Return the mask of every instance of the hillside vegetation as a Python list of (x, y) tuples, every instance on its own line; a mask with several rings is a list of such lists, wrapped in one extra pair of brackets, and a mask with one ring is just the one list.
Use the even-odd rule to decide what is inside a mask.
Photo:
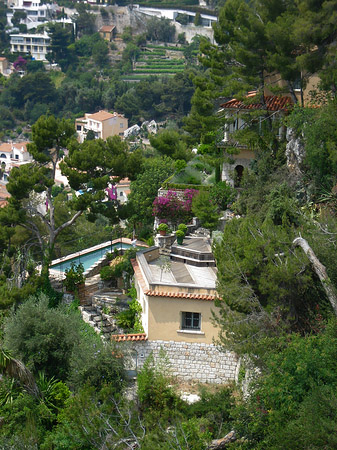
[[(219, 20), (214, 27), (216, 45), (203, 38), (171, 49), (169, 38), (153, 44), (150, 34), (164, 23), (156, 19), (143, 35), (135, 35), (132, 29), (123, 31), (123, 50), (112, 48), (83, 22), (77, 38), (65, 29), (53, 28), (51, 59), (59, 65), (61, 71), (47, 72), (43, 66), (27, 59), (25, 76), (15, 73), (8, 78), (1, 78), (0, 121), (2, 139), (30, 138), (34, 163), (13, 168), (7, 186), (12, 198), (0, 212), (0, 304), (1, 312), (0, 449), (80, 450), (99, 449), (183, 450), (211, 450), (211, 442), (233, 432), (227, 449), (254, 450), (336, 449), (337, 416), (337, 246), (337, 83), (336, 66), (337, 0), (326, 1), (226, 0), (219, 11)], [(53, 288), (48, 272), (51, 259), (103, 241), (134, 236), (153, 245), (154, 214), (172, 227), (195, 214), (211, 233), (217, 268), (217, 312), (213, 317), (220, 334), (216, 343), (223, 351), (233, 350), (241, 361), (237, 384), (225, 386), (182, 386), (170, 373), (170, 365), (163, 351), (159, 362), (150, 357), (131, 385), (126, 378), (124, 356), (119, 347), (103, 341), (79, 317), (77, 296), (68, 307), (61, 302), (62, 294)], [(87, 138), (81, 145), (74, 137), (74, 117), (103, 108), (126, 114), (131, 124), (142, 125), (138, 136), (126, 141), (115, 135), (106, 141)], [(114, 181), (127, 176), (131, 181), (131, 191), (125, 204), (104, 197), (112, 175)], [(249, 167), (234, 179), (235, 188), (221, 178), (223, 164), (234, 168), (242, 150), (253, 156)], [(157, 201), (158, 188), (189, 190), (185, 203), (167, 194), (168, 202)], [(266, 93), (291, 99), (281, 111), (266, 108)], [(181, 399), (181, 388), (199, 392), (200, 399), (191, 406)], [(55, 185), (55, 168), (58, 160), (70, 186)], [(154, 119), (161, 123), (157, 134), (151, 134), (142, 122)], [(117, 270), (131, 274), (131, 262), (126, 257)], [(220, 107), (234, 97), (241, 108)], [(135, 84), (124, 80), (130, 73), (141, 80)], [(314, 75), (318, 81), (309, 93), (306, 89)], [(111, 52), (121, 53), (119, 61), (111, 63)], [(233, 217), (221, 227), (220, 218)], [(224, 135), (230, 130), (234, 131), (225, 142)], [(171, 24), (164, 22), (169, 35)]]

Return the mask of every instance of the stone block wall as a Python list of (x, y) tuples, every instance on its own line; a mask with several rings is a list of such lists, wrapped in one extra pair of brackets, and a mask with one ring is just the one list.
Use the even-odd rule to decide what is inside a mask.
[(206, 383), (225, 384), (232, 381), (237, 381), (239, 367), (237, 358), (235, 354), (230, 352), (220, 352), (217, 346), (213, 344), (178, 342), (157, 340), (159, 341), (144, 341), (134, 342), (128, 347), (131, 366), (139, 371), (142, 367), (146, 359), (153, 351), (154, 360), (158, 359), (160, 350), (163, 349), (169, 361), (170, 365), (171, 374), (182, 380), (191, 380)]

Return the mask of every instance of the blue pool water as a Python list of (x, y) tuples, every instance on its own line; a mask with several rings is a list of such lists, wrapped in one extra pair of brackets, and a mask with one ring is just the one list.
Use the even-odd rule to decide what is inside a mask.
[(54, 265), (51, 265), (51, 269), (58, 270), (64, 272), (68, 268), (70, 268), (72, 263), (78, 264), (82, 263), (85, 271), (87, 270), (103, 256), (107, 253), (112, 251), (116, 248), (121, 249), (128, 249), (132, 247), (132, 245), (124, 243), (119, 242), (96, 250), (78, 256), (58, 263)]

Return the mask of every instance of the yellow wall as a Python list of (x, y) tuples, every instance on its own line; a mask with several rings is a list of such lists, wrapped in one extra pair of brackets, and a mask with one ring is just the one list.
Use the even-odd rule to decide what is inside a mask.
[(241, 149), (239, 154), (236, 154), (232, 155), (234, 160), (243, 159), (251, 160), (255, 158), (255, 154), (252, 150), (248, 149)]
[[(188, 342), (212, 343), (214, 338), (218, 335), (217, 330), (211, 322), (211, 309), (216, 310), (213, 301), (184, 299), (177, 299), (171, 298), (146, 296), (147, 303), (148, 323), (148, 340), (168, 340)], [(190, 312), (201, 313), (201, 331), (205, 334), (178, 332), (176, 331), (181, 329), (181, 312)]]
[[(128, 127), (128, 119), (123, 117), (117, 117), (119, 116), (106, 120), (102, 122), (102, 137), (105, 141), (109, 136), (119, 135), (125, 131)], [(119, 123), (123, 123), (123, 127), (121, 128)]]
[[(265, 79), (265, 83), (267, 87), (265, 89), (265, 95), (275, 95), (267, 86), (274, 87), (278, 87), (283, 89), (282, 96), (286, 96), (291, 97), (290, 93), (288, 91), (287, 83), (281, 79), (280, 75), (276, 73), (266, 75)], [(306, 85), (303, 91), (304, 107), (311, 99), (310, 95), (310, 91), (317, 90), (318, 82), (319, 84), (320, 78), (315, 74), (309, 77)], [(295, 95), (300, 105), (301, 103), (301, 90), (295, 90)]]

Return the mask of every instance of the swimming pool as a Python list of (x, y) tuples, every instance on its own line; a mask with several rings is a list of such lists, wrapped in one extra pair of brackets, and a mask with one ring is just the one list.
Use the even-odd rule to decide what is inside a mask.
[(55, 260), (60, 262), (53, 264), (51, 264), (50, 268), (57, 271), (64, 272), (65, 270), (70, 268), (72, 263), (78, 264), (82, 263), (85, 271), (86, 271), (91, 267), (101, 258), (106, 254), (114, 250), (115, 248), (120, 249), (129, 249), (133, 245), (125, 243), (118, 242), (116, 243), (110, 243), (104, 246), (91, 251), (87, 249), (73, 257), (68, 259), (64, 258), (63, 261)]

